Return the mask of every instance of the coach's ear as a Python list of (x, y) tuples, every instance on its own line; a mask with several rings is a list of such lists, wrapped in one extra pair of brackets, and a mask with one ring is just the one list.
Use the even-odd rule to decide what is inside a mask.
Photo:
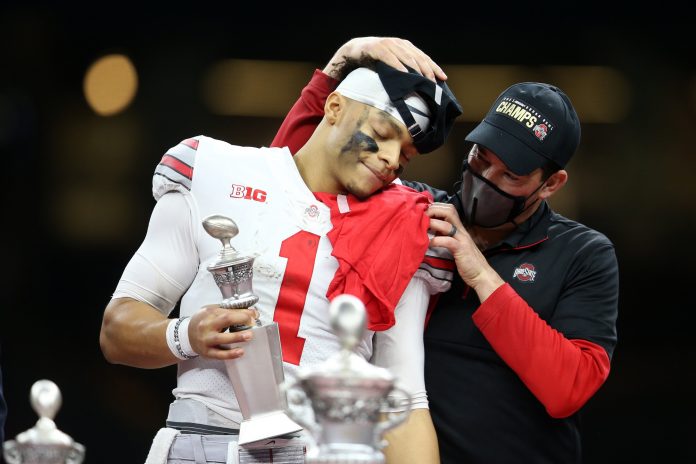
[(546, 181), (543, 188), (540, 190), (539, 197), (544, 200), (550, 197), (559, 190), (566, 184), (568, 179), (568, 175), (567, 171), (563, 170), (559, 170), (550, 176)]
[(332, 92), (327, 98), (324, 109), (324, 116), (326, 120), (330, 125), (334, 125), (341, 117), (344, 112), (347, 102), (346, 98), (340, 94), (336, 92)]

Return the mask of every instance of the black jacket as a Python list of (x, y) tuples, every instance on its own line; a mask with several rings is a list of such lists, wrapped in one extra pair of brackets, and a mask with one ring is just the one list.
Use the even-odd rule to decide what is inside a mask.
[[(438, 435), (442, 463), (520, 464), (527, 463), (582, 463), (579, 412), (560, 419), (553, 418), (512, 369), (500, 357), (472, 320), (472, 314), (481, 306), (476, 293), (468, 289), (462, 280), (456, 276), (452, 288), (440, 296), (430, 317), (425, 333), (425, 376), (431, 412)], [(483, 252), (489, 263), (523, 300), (549, 325), (569, 339), (586, 340), (603, 348), (610, 358), (617, 341), (616, 324), (618, 309), (618, 269), (613, 244), (602, 234), (554, 212), (544, 203), (538, 211), (502, 242)], [(459, 205), (458, 195), (452, 196), (419, 183), (403, 182), (408, 186), (421, 190), (429, 190), (437, 201)], [(533, 279), (522, 278), (519, 269), (534, 269)]]

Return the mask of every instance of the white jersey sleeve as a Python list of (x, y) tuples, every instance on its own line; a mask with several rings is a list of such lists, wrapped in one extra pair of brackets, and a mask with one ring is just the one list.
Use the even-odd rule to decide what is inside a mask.
[[(413, 278), (403, 294), (395, 310), (396, 323), (389, 330), (374, 333), (373, 354), (371, 362), (378, 366), (389, 369), (396, 379), (396, 385), (402, 388), (412, 395), (413, 408), (428, 408), (428, 403), (424, 379), (424, 359), (423, 334), (427, 310), (430, 297), (428, 287), (428, 282), (421, 278)], [(395, 394), (394, 398), (399, 405), (394, 410), (406, 410), (407, 403), (401, 400), (402, 396)]]
[(172, 192), (162, 196), (155, 206), (150, 221), (145, 239), (126, 267), (112, 298), (129, 297), (153, 306), (163, 314), (168, 315), (192, 282), (196, 274), (198, 266), (198, 254), (191, 238), (191, 216), (186, 195)]
[(193, 218), (196, 209), (190, 193), (196, 152), (199, 144), (199, 138), (190, 138), (181, 142), (167, 151), (155, 169), (152, 184), (152, 193), (157, 202), (153, 210), (145, 239), (128, 264), (112, 298), (129, 297), (149, 304), (164, 314), (168, 315), (193, 281), (197, 272), (199, 260), (194, 238)]

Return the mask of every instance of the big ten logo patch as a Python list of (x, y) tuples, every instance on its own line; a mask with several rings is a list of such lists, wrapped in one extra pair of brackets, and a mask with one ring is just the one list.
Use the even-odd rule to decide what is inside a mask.
[(254, 188), (253, 187), (234, 184), (232, 184), (232, 190), (229, 196), (232, 198), (251, 200), (261, 202), (265, 202), (267, 197), (267, 192), (263, 190)]

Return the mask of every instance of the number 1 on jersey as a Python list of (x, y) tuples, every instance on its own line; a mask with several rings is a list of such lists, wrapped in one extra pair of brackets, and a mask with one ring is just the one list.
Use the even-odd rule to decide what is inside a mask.
[(287, 263), (274, 313), (274, 321), (278, 323), (283, 357), (283, 361), (299, 366), (305, 339), (298, 336), (299, 327), (314, 266), (320, 238), (318, 235), (305, 231), (300, 231), (282, 242), (279, 255), (287, 259)]

